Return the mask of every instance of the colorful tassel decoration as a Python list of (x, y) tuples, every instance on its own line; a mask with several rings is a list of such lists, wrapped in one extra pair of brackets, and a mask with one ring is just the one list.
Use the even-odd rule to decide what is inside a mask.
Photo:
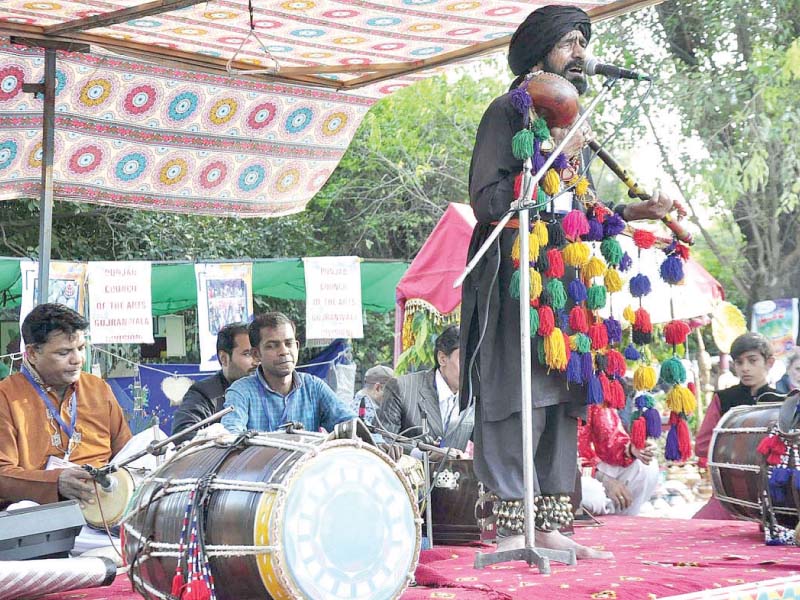
[(584, 383), (581, 366), (581, 355), (575, 352), (572, 352), (569, 358), (566, 371), (566, 377), (568, 383), (580, 384)]
[(540, 251), (540, 246), (539, 242), (538, 237), (529, 232), (528, 237), (529, 243), (528, 262), (535, 262), (538, 258)]
[(650, 231), (641, 229), (636, 229), (633, 233), (633, 241), (636, 246), (641, 249), (649, 249), (655, 244), (656, 238), (654, 234)]
[(616, 214), (611, 214), (604, 220), (603, 224), (605, 237), (610, 237), (615, 236), (621, 233), (625, 230), (625, 223), (623, 219)]
[(569, 317), (569, 328), (575, 332), (585, 333), (589, 330), (588, 321), (586, 312), (584, 308), (580, 306), (575, 306), (570, 310)]
[(666, 282), (671, 285), (679, 284), (684, 279), (683, 264), (682, 260), (679, 257), (672, 255), (666, 258), (660, 267), (660, 277)]
[(522, 172), (516, 176), (514, 180), (513, 195), (514, 199), (519, 200), (522, 190), (523, 177)]
[(592, 256), (581, 270), (581, 274), (584, 279), (588, 281), (591, 278), (603, 276), (605, 273), (607, 268), (605, 263), (599, 257)]
[(598, 350), (604, 348), (608, 345), (608, 340), (607, 331), (603, 323), (595, 323), (589, 327), (588, 335), (591, 341), (591, 346), (593, 350)]
[(541, 181), (541, 187), (545, 194), (549, 196), (554, 196), (560, 191), (561, 179), (557, 171), (551, 168), (547, 172)]
[(540, 253), (534, 266), (535, 270), (546, 275), (549, 269), (549, 265), (548, 252), (540, 252)]
[(511, 280), (509, 286), (509, 293), (512, 298), (516, 299), (520, 299), (520, 277), (519, 270), (515, 270), (512, 274)]
[(591, 340), (587, 334), (583, 333), (578, 333), (573, 336), (573, 341), (571, 342), (571, 346), (574, 345), (576, 351), (580, 353), (589, 353), (591, 350)]
[(516, 111), (523, 115), (529, 115), (529, 110), (532, 106), (532, 100), (525, 87), (518, 87), (510, 92), (509, 99), (512, 106)]
[(594, 371), (594, 361), (591, 352), (587, 351), (587, 352), (581, 354), (581, 366), (582, 376), (584, 383), (589, 382), (592, 378)]
[(584, 212), (579, 210), (572, 210), (562, 219), (562, 228), (568, 240), (573, 241), (577, 241), (582, 236), (589, 232), (589, 223)]
[(545, 354), (547, 366), (558, 371), (563, 371), (567, 368), (568, 355), (567, 357), (568, 348), (565, 347), (564, 336), (560, 329), (554, 328), (551, 332), (545, 339)]
[(585, 302), (587, 299), (587, 291), (583, 282), (576, 278), (570, 281), (568, 285), (568, 294), (570, 298), (574, 303), (579, 304)]
[(603, 395), (603, 391), (601, 383), (597, 375), (594, 375), (589, 378), (589, 383), (587, 387), (587, 405), (598, 404), (602, 404), (604, 400)]
[(543, 140), (550, 139), (551, 135), (548, 127), (546, 121), (541, 117), (539, 117), (531, 123), (531, 129), (535, 137), (539, 140)]
[(549, 242), (548, 229), (546, 223), (540, 219), (536, 219), (535, 223), (533, 224), (532, 233), (537, 239), (540, 246), (543, 248), (547, 246)]
[(607, 238), (602, 241), (600, 249), (601, 253), (608, 264), (615, 266), (619, 265), (623, 255), (623, 251), (618, 241), (614, 238)]
[(585, 177), (581, 177), (578, 181), (575, 186), (575, 192), (576, 196), (581, 197), (585, 195), (588, 191), (589, 187), (589, 180)]
[(569, 266), (581, 268), (588, 263), (590, 256), (590, 249), (588, 245), (582, 242), (578, 241), (569, 243), (562, 251), (563, 262)]
[(586, 241), (599, 241), (603, 240), (603, 228), (601, 223), (596, 219), (591, 219), (588, 221), (589, 225), (589, 229), (587, 233), (581, 238)]
[(533, 338), (537, 335), (539, 327), (539, 314), (537, 308), (529, 307), (529, 325), (530, 337)]
[(556, 222), (549, 222), (547, 226), (549, 246), (556, 248), (561, 248), (564, 244), (566, 240), (562, 229), (560, 223)]
[(534, 153), (534, 135), (529, 129), (522, 129), (513, 136), (512, 141), (512, 152), (515, 158), (519, 160), (524, 160), (532, 157)]
[(607, 331), (609, 344), (616, 344), (620, 342), (622, 337), (622, 329), (621, 325), (613, 316), (609, 316), (604, 322)]
[(592, 285), (587, 292), (587, 305), (590, 310), (597, 310), (606, 306), (606, 288), (600, 285)]
[(542, 293), (543, 289), (542, 284), (542, 279), (540, 273), (534, 269), (529, 269), (529, 287), (530, 299), (534, 300), (540, 297)]
[(624, 349), (623, 354), (627, 360), (634, 361), (638, 361), (641, 357), (641, 355), (637, 349), (632, 344), (628, 344), (628, 346)]
[(631, 267), (633, 263), (632, 258), (625, 252), (622, 257), (618, 265), (621, 272), (627, 272)]
[(667, 435), (664, 454), (666, 459), (670, 461), (680, 461), (681, 457), (678, 440), (677, 430), (676, 425), (672, 425)]
[(628, 304), (623, 311), (623, 318), (627, 321), (632, 324), (635, 322), (636, 316), (634, 311), (632, 307)]
[(626, 402), (624, 390), (619, 380), (615, 379), (609, 380), (609, 394), (607, 400), (608, 406), (615, 409), (620, 410), (625, 408)]
[(654, 388), (657, 382), (656, 372), (650, 365), (639, 365), (634, 372), (633, 383), (634, 389), (638, 391), (646, 391)]
[(668, 393), (666, 397), (666, 405), (672, 412), (680, 414), (682, 413), (687, 415), (693, 413), (696, 407), (696, 398), (685, 386), (679, 385), (675, 385)]
[(664, 333), (665, 339), (668, 344), (675, 345), (684, 344), (690, 331), (689, 325), (682, 321), (674, 320), (668, 323), (664, 328)]
[(559, 279), (564, 276), (565, 270), (564, 263), (560, 251), (554, 248), (550, 248), (547, 252), (546, 255), (548, 263), (548, 267), (545, 272), (545, 276)]
[(650, 407), (643, 413), (647, 424), (647, 437), (654, 438), (660, 438), (662, 431), (661, 417), (659, 411), (653, 407)]
[(553, 309), (549, 306), (543, 306), (538, 309), (539, 321), (538, 333), (542, 338), (546, 338), (551, 334), (555, 327), (554, 316)]
[(691, 436), (689, 431), (687, 422), (683, 419), (679, 419), (676, 425), (677, 429), (678, 447), (680, 455), (680, 460), (685, 462), (691, 457), (692, 451)]
[(629, 288), (631, 296), (638, 298), (648, 295), (651, 291), (651, 283), (648, 277), (642, 274), (636, 274), (629, 281)]
[(547, 290), (549, 297), (549, 305), (556, 310), (562, 310), (566, 304), (567, 296), (563, 284), (560, 279), (551, 279), (547, 284)]
[(624, 377), (626, 373), (627, 367), (625, 360), (622, 354), (616, 350), (610, 349), (606, 354), (607, 362), (606, 371), (609, 375), (613, 375), (619, 377)]
[(646, 440), (646, 422), (645, 417), (641, 416), (633, 420), (631, 427), (630, 439), (633, 446), (639, 449), (645, 448)]
[(660, 375), (661, 380), (668, 384), (672, 385), (683, 384), (687, 378), (685, 368), (680, 359), (674, 356), (673, 356), (663, 362), (661, 366)]
[(645, 333), (652, 333), (652, 326), (649, 313), (643, 308), (640, 308), (635, 311), (635, 318), (633, 323), (635, 328)]

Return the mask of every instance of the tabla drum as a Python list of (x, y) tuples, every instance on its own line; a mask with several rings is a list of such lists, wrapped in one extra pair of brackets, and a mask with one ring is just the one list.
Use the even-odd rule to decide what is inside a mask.
[(142, 469), (122, 468), (107, 475), (112, 483), (107, 491), (97, 484), (95, 502), (91, 504), (85, 503), (81, 509), (88, 525), (95, 529), (103, 530), (107, 527), (114, 528), (119, 525), (132, 498), (137, 487), (146, 476), (146, 471)]
[[(173, 580), (180, 565), (183, 581), (192, 567), (203, 566), (219, 600), (314, 598), (347, 599), (390, 599), (399, 597), (413, 576), (419, 554), (421, 538), (421, 522), (410, 487), (396, 465), (380, 450), (357, 439), (327, 440), (320, 433), (272, 433), (191, 443), (142, 483), (123, 522), (123, 549), (133, 586), (145, 597), (172, 598)], [(196, 557), (199, 548), (208, 564)], [(191, 550), (191, 540), (196, 538), (195, 550)]]
[[(739, 519), (754, 521), (762, 521), (761, 495), (767, 488), (767, 465), (764, 456), (756, 450), (758, 445), (778, 421), (782, 403), (764, 403), (760, 404), (734, 407), (722, 416), (714, 430), (709, 450), (709, 466), (714, 495), (733, 516)], [(778, 523), (785, 527), (794, 528), (798, 522), (798, 505), (796, 495), (788, 493), (786, 501), (779, 503), (772, 500), (772, 510)]]

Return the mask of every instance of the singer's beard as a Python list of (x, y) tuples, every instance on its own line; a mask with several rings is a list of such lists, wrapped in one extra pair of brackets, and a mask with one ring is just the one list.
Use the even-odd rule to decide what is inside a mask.
[(568, 80), (576, 89), (579, 95), (583, 95), (588, 89), (588, 80), (585, 71), (579, 74), (571, 72), (569, 69), (577, 66), (584, 67), (583, 61), (575, 60), (568, 62), (561, 70), (554, 66), (547, 56), (543, 61), (543, 69), (544, 71), (556, 74)]

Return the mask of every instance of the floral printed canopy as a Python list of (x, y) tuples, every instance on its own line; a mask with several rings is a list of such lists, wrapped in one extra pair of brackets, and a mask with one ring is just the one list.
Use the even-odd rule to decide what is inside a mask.
[[(42, 98), (23, 91), (22, 84), (42, 82), (44, 69), (43, 49), (34, 46), (42, 40), (89, 44), (91, 53), (58, 51), (56, 70), (54, 188), (55, 199), (199, 214), (251, 216), (276, 216), (301, 211), (334, 170), (369, 107), (376, 100), (447, 64), (507, 46), (509, 36), (530, 11), (546, 2), (433, 0), (314, 0), (254, 1), (252, 7), (242, 0), (162, 0), (140, 4), (135, 0), (4, 0), (0, 6), (0, 200), (40, 197), (42, 152)], [(649, 4), (655, 0), (571, 0), (599, 20)]]

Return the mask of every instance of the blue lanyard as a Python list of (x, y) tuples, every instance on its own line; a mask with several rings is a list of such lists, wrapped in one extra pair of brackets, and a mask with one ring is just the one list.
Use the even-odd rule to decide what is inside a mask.
[(45, 404), (48, 411), (71, 440), (75, 431), (75, 427), (77, 419), (77, 404), (76, 393), (74, 390), (70, 401), (71, 407), (71, 422), (68, 426), (61, 417), (60, 413), (50, 399), (48, 395), (38, 382), (34, 378), (27, 368), (23, 366), (21, 371), (29, 382), (34, 388)]

